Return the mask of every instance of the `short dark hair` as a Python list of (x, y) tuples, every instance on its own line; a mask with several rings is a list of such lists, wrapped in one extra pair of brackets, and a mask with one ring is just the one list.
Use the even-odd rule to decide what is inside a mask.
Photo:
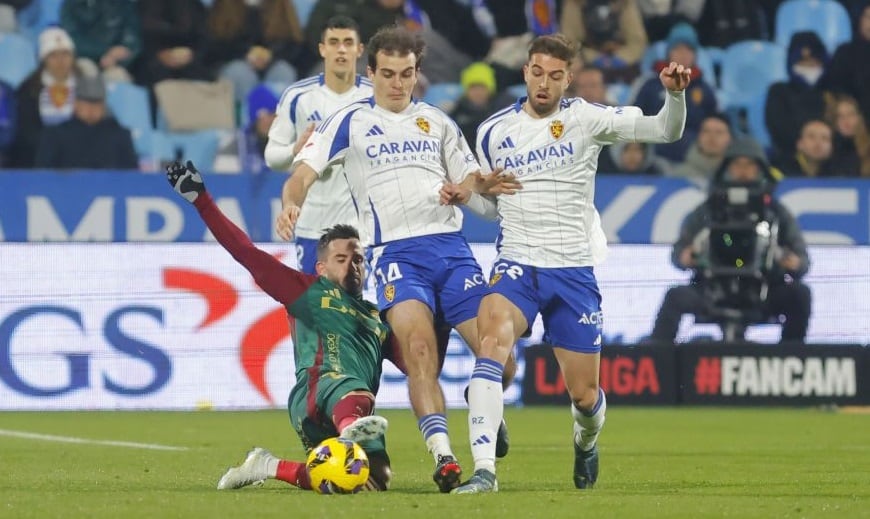
[(713, 119), (718, 120), (726, 126), (730, 133), (734, 133), (732, 126), (732, 122), (730, 118), (726, 114), (719, 112), (714, 112), (707, 115), (702, 119), (701, 124), (703, 127), (704, 122), (709, 119)]
[(359, 233), (354, 226), (346, 224), (338, 224), (325, 230), (324, 234), (322, 234), (318, 241), (317, 248), (317, 261), (324, 261), (330, 243), (335, 240), (342, 239), (360, 239)]
[(367, 44), (368, 50), (368, 66), (374, 71), (377, 67), (377, 57), (378, 51), (390, 55), (406, 56), (411, 53), (415, 53), (416, 59), (415, 68), (419, 71), (425, 51), (425, 44), (419, 35), (399, 26), (394, 25), (381, 27)]
[(326, 31), (332, 29), (346, 29), (355, 31), (359, 40), (360, 36), (360, 31), (358, 23), (354, 19), (344, 15), (337, 15), (328, 19), (321, 33), (321, 42), (325, 37)]
[(577, 55), (577, 49), (575, 43), (565, 36), (559, 33), (548, 35), (543, 35), (536, 38), (530, 44), (528, 55), (529, 59), (535, 54), (545, 54), (563, 60), (570, 66)]

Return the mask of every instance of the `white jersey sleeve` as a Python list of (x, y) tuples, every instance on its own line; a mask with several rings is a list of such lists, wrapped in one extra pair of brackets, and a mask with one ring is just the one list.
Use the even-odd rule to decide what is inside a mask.
[(369, 103), (365, 100), (353, 103), (337, 111), (318, 126), (293, 162), (294, 168), (299, 162), (304, 163), (313, 169), (319, 177), (325, 173), (330, 165), (343, 163), (351, 142), (350, 127), (353, 114)]
[(610, 144), (622, 141), (660, 143), (677, 141), (682, 135), (686, 118), (685, 96), (683, 92), (669, 92), (665, 95), (665, 104), (656, 116), (644, 116), (641, 109), (635, 106), (621, 106), (615, 107), (586, 102), (580, 99), (572, 100), (570, 109), (579, 111), (595, 142), (599, 144)]
[(469, 174), (480, 170), (480, 166), (475, 158), (467, 141), (456, 123), (445, 114), (444, 137), (442, 148), (442, 152), (448, 180), (453, 183), (461, 183)]
[(286, 170), (293, 161), (293, 148), (297, 137), (296, 128), (295, 113), (291, 113), (291, 106), (305, 90), (294, 85), (290, 85), (283, 93), (276, 108), (276, 116), (269, 130), (267, 143), (264, 155), (265, 162), (272, 170)]

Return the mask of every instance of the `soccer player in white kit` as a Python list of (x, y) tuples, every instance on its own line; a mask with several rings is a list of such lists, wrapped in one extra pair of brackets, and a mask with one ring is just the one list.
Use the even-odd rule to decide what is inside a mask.
[[(369, 98), (372, 94), (371, 81), (357, 73), (357, 61), (364, 51), (355, 20), (345, 16), (335, 16), (328, 20), (319, 45), (320, 54), (324, 61), (324, 73), (298, 81), (285, 89), (276, 109), (276, 117), (270, 129), (264, 155), (267, 165), (274, 170), (288, 170), (294, 159), (317, 125), (338, 109), (360, 99)], [(296, 226), (295, 239), (299, 270), (310, 274), (315, 273), (317, 243), (324, 230), (339, 224), (358, 226), (358, 219), (341, 165), (333, 165), (312, 186), (306, 201), (305, 211), (300, 216)]]
[[(576, 51), (568, 40), (559, 34), (538, 37), (532, 42), (524, 72), (527, 95), (479, 125), (477, 148), (483, 171), (500, 168), (515, 175), (523, 187), (516, 195), (496, 198), (500, 228), (497, 258), (490, 275), (490, 292), (482, 301), (478, 317), (481, 350), (472, 375), (469, 391), (470, 442), (475, 465), (474, 475), (452, 493), (494, 492), (497, 488), (492, 438), (503, 414), (502, 368), (518, 338), (526, 333), (540, 312), (545, 329), (544, 341), (552, 346), (572, 402), (575, 460), (573, 477), (576, 488), (591, 488), (598, 477), (597, 437), (604, 423), (605, 395), (598, 385), (602, 322), (601, 298), (592, 267), (606, 247), (593, 199), (598, 155), (603, 145), (621, 141), (672, 142), (682, 137), (686, 111), (683, 90), (688, 86), (690, 70), (673, 62), (659, 74), (666, 91), (666, 102), (658, 115), (645, 117), (637, 107), (606, 107), (577, 99), (562, 99), (571, 79), (569, 70)], [(469, 202), (469, 193), (446, 185), (442, 192), (443, 202)]]
[(436, 343), (435, 327), (442, 321), (455, 328), (476, 353), (478, 336), (476, 318), (481, 298), (486, 292), (484, 276), (461, 232), (462, 214), (457, 207), (440, 205), (439, 190), (445, 182), (479, 190), (502, 185), (498, 172), (482, 177), (479, 172), (480, 167), (456, 124), (439, 109), (411, 98), (425, 47), (419, 37), (399, 27), (382, 28), (368, 43), (368, 74), (374, 85), (374, 97), (343, 107), (320, 125), (295, 159), (293, 174), (285, 184), (283, 194), (284, 209), (278, 223), (278, 234), (289, 240), (300, 211), (307, 209), (306, 191), (331, 164), (342, 163), (367, 241), (377, 288), (378, 304), (398, 340), (407, 369), (410, 400), (429, 452), (435, 457), (436, 468), (433, 478), (441, 491), (446, 493), (460, 484), (461, 469), (450, 448), (443, 392), (438, 382), (441, 361)]

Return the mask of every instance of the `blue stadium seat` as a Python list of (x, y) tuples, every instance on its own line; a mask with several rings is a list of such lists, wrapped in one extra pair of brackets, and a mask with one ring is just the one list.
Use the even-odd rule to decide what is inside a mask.
[(748, 132), (765, 150), (769, 150), (771, 146), (771, 141), (765, 120), (765, 108), (767, 97), (767, 91), (761, 95), (750, 101), (746, 109), (746, 120)]
[(457, 102), (461, 97), (463, 93), (463, 87), (458, 83), (436, 83), (430, 85), (424, 94), (423, 101), (439, 108), (444, 111), (449, 113), (455, 106)]
[(154, 154), (153, 136), (154, 132), (151, 121), (150, 108), (150, 100), (147, 90), (143, 87), (129, 83), (119, 82), (107, 84), (107, 105), (120, 124), (130, 130), (132, 135), (137, 154), (141, 157), (153, 158)]
[(32, 41), (37, 41), (38, 35), (47, 27), (55, 25), (59, 25), (60, 17), (60, 11), (64, 0), (33, 0), (26, 8), (22, 9), (18, 12), (18, 20), (19, 31), (26, 36)]
[(527, 84), (523, 83), (518, 84), (507, 87), (505, 91), (514, 99), (527, 96)]
[(657, 61), (664, 60), (666, 56), (666, 40), (660, 40), (655, 42), (651, 42), (648, 46), (643, 55), (640, 62), (640, 74), (645, 75), (652, 74), (652, 67)]
[(786, 53), (784, 48), (774, 43), (763, 41), (744, 41), (733, 44), (725, 49), (721, 67), (721, 88), (728, 103), (722, 105), (726, 108), (746, 108), (759, 96), (767, 92), (770, 84), (786, 79)]
[(844, 6), (834, 0), (788, 0), (777, 8), (775, 19), (775, 42), (787, 49), (793, 33), (801, 31), (811, 30), (817, 33), (831, 55), (839, 45), (850, 40), (852, 36), (852, 28), (848, 13)]
[(624, 106), (631, 102), (633, 92), (631, 86), (627, 84), (619, 82), (620, 83), (613, 83), (606, 85), (607, 95), (617, 106)]
[(200, 169), (204, 171), (212, 171), (219, 147), (220, 139), (218, 131), (214, 130), (204, 130), (191, 132), (166, 132), (154, 131), (155, 157), (158, 163), (172, 161), (177, 159), (190, 160)]
[(293, 0), (294, 8), (295, 6), (296, 13), (302, 26), (306, 25), (311, 13), (313, 10), (318, 0)]
[(8, 83), (16, 89), (27, 76), (33, 72), (38, 66), (35, 49), (31, 41), (23, 36), (13, 33), (0, 33), (0, 79)]

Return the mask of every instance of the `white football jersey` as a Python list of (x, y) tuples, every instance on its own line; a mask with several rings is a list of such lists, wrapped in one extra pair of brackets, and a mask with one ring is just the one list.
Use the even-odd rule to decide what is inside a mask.
[(469, 146), (458, 127), (444, 112), (421, 101), (413, 101), (402, 113), (394, 113), (377, 106), (373, 97), (340, 109), (320, 126), (294, 161), (304, 162), (320, 174), (333, 164), (342, 164), (364, 229), (369, 240), (368, 245), (376, 245), (404, 238), (461, 231), (462, 213), (458, 207), (440, 205), (439, 190), (444, 182), (459, 183), (470, 173), (480, 168)]
[(478, 130), (477, 150), (484, 173), (500, 168), (517, 176), (524, 187), (516, 195), (496, 197), (501, 230), (497, 242), (499, 257), (528, 265), (547, 268), (589, 266), (600, 263), (606, 254), (606, 240), (594, 202), (595, 178), (599, 153), (604, 145), (620, 141), (653, 140), (657, 137), (637, 134), (636, 123), (644, 116), (638, 107), (610, 107), (589, 103), (579, 98), (562, 100), (558, 111), (549, 117), (538, 119), (532, 117), (522, 109), (523, 98), (516, 103), (498, 112), (481, 124)]
[[(284, 91), (276, 109), (276, 117), (269, 131), (269, 142), (291, 149), (298, 138), (311, 123), (319, 124), (338, 109), (360, 99), (369, 98), (372, 94), (371, 81), (358, 75), (354, 86), (340, 95), (326, 87), (324, 73), (317, 76), (301, 80), (291, 85)], [(341, 167), (337, 166), (327, 170), (311, 188), (297, 223), (295, 234), (300, 237), (318, 240), (325, 229), (339, 223), (359, 226), (357, 215)], [(288, 168), (292, 157), (288, 151), (286, 162), (276, 166)]]

